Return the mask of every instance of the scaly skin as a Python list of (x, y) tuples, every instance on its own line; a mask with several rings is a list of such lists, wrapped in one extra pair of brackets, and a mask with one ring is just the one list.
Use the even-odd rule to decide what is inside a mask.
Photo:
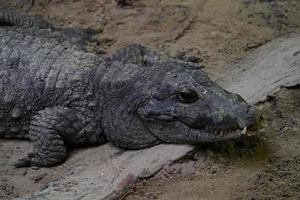
[(61, 44), (59, 35), (52, 36), (53, 31), (27, 28), (9, 27), (0, 27), (0, 138), (9, 138), (30, 139), (33, 144), (33, 152), (15, 164), (18, 167), (37, 166), (41, 167), (59, 164), (67, 158), (67, 145), (89, 144), (98, 145), (109, 141), (120, 147), (128, 149), (137, 149), (149, 147), (161, 143), (182, 143), (197, 144), (241, 137), (241, 130), (255, 123), (255, 113), (240, 96), (227, 92), (211, 81), (205, 73), (196, 64), (168, 58), (162, 58), (150, 50), (139, 45), (131, 45), (122, 49), (109, 58), (103, 58), (82, 51), (67, 41)]
[[(96, 42), (93, 36), (96, 32), (91, 29), (67, 28), (61, 29), (53, 26), (45, 20), (41, 18), (32, 16), (28, 16), (5, 7), (0, 7), (0, 27), (22, 27), (27, 29), (29, 33), (34, 33), (32, 32), (38, 31), (40, 35), (49, 39), (51, 38), (60, 43), (66, 42), (71, 43), (74, 47), (76, 46), (82, 50), (86, 51), (86, 48), (89, 42)], [(50, 29), (53, 31), (49, 34)]]
[(5, 26), (3, 25), (10, 26), (17, 26), (26, 28), (35, 27), (46, 29), (51, 28), (51, 25), (46, 21), (40, 18), (33, 17), (31, 16), (27, 16), (20, 13), (18, 13), (7, 8), (1, 8), (0, 6), (0, 26)]

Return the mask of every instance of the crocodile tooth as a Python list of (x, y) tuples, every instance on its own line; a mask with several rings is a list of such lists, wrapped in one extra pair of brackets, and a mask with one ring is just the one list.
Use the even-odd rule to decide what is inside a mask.
[(245, 128), (241, 131), (241, 134), (245, 135), (247, 131), (247, 127), (243, 127)]

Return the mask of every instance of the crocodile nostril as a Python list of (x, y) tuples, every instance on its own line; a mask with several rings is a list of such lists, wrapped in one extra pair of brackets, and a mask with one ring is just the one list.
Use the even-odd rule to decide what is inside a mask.
[(240, 95), (236, 94), (233, 95), (235, 95), (237, 100), (240, 102), (246, 102)]
[(259, 115), (258, 110), (253, 106), (248, 105), (247, 108), (247, 114), (250, 116), (254, 117), (258, 115)]
[(252, 106), (248, 105), (247, 108), (247, 113), (251, 112), (252, 110)]

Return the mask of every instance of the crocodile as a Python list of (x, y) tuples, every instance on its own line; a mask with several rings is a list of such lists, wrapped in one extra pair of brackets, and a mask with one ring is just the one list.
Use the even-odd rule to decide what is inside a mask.
[[(94, 43), (97, 44), (102, 43), (95, 37), (94, 37), (97, 32), (95, 30), (88, 28), (84, 29), (78, 28), (59, 28), (53, 25), (41, 17), (31, 16), (26, 15), (20, 12), (15, 11), (9, 8), (0, 5), (0, 26), (13, 26), (18, 27), (29, 28), (28, 31), (35, 31), (37, 28), (41, 34), (45, 35), (49, 33), (49, 30), (52, 30), (51, 34), (48, 35), (48, 37), (51, 37), (60, 42), (68, 41), (70, 43), (85, 51), (89, 51), (94, 48), (88, 48), (95, 46)], [(98, 49), (100, 51), (94, 52), (101, 54), (106, 53), (102, 50)], [(43, 31), (44, 29), (44, 33), (41, 33)]]
[(0, 138), (9, 139), (21, 139), (30, 140), (33, 146), (32, 152), (16, 162), (15, 167), (48, 167), (59, 164), (65, 161), (71, 148), (84, 145), (100, 145), (108, 142), (125, 149), (141, 149), (164, 143), (187, 144), (200, 144), (237, 138), (245, 137), (247, 128), (255, 125), (257, 117), (254, 107), (250, 105), (238, 94), (231, 93), (223, 89), (210, 79), (202, 69), (202, 65), (172, 58), (161, 55), (144, 46), (137, 44), (132, 44), (120, 49), (110, 56), (101, 56), (86, 52), (67, 41), (62, 42), (59, 34), (53, 35), (53, 30), (28, 27), (16, 26), (12, 23), (3, 23), (0, 27)]

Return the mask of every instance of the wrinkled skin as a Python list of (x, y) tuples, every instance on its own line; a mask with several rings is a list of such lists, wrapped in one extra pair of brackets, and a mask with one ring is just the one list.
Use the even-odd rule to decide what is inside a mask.
[[(131, 63), (129, 68), (135, 68), (134, 72), (130, 71), (131, 80), (134, 80), (126, 90), (120, 88), (120, 95), (107, 109), (108, 117), (104, 119), (104, 125), (109, 124), (105, 129), (111, 131), (107, 136), (112, 141), (119, 146), (126, 148), (134, 149), (146, 147), (161, 143), (180, 143), (197, 144), (241, 137), (243, 128), (256, 124), (256, 116), (254, 108), (251, 108), (239, 95), (230, 93), (223, 89), (211, 80), (197, 65), (190, 63), (172, 59), (163, 59), (155, 55), (151, 51), (140, 46), (131, 46), (120, 51), (116, 57), (122, 57), (123, 63)], [(116, 79), (129, 72), (124, 65), (112, 73)], [(122, 134), (126, 137), (117, 137)], [(126, 122), (121, 125), (120, 121)], [(117, 130), (112, 127), (119, 127)], [(120, 65), (119, 61), (116, 65)]]
[(198, 65), (191, 63), (162, 57), (157, 55), (150, 50), (140, 45), (131, 45), (122, 49), (109, 58), (103, 58), (80, 50), (67, 41), (61, 44), (59, 35), (53, 35), (53, 31), (49, 30), (28, 29), (12, 27), (0, 27), (0, 138), (9, 138), (30, 139), (33, 144), (33, 152), (16, 163), (16, 167), (40, 166), (45, 167), (56, 165), (66, 160), (68, 153), (67, 146), (84, 144), (93, 145), (99, 145), (108, 141), (120, 147), (128, 149), (140, 149), (163, 143), (197, 144), (241, 137), (247, 127), (252, 126), (257, 121), (254, 111), (240, 96), (227, 92), (211, 81)]

